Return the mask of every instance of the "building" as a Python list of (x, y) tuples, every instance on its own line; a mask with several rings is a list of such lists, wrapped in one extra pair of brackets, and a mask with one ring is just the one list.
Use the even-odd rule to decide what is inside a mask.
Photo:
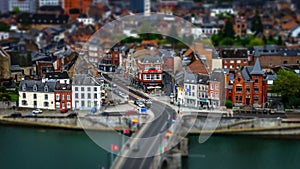
[(198, 94), (197, 90), (198, 86), (198, 79), (197, 74), (194, 74), (186, 71), (184, 75), (184, 92), (185, 90), (184, 97), (184, 102), (183, 100), (184, 106), (191, 107), (197, 107), (198, 99), (196, 98), (198, 98), (197, 94)]
[(13, 11), (14, 7), (18, 7), (21, 12), (24, 12), (35, 13), (37, 9), (37, 0), (9, 0), (8, 5), (8, 9), (9, 11)]
[(90, 109), (95, 108), (99, 110), (104, 103), (105, 103), (105, 99), (106, 95), (104, 88), (102, 88), (102, 84), (95, 79), (84, 74), (77, 74), (73, 76), (72, 89), (72, 93), (73, 93), (72, 97), (72, 101), (73, 109), (88, 110), (92, 110)]
[(39, 7), (44, 6), (62, 6), (64, 0), (38, 0), (39, 6)]
[(260, 61), (261, 60), (257, 59), (254, 66), (246, 66), (240, 71), (236, 73), (233, 83), (231, 91), (228, 93), (232, 93), (232, 101), (235, 106), (252, 105), (256, 107), (262, 107), (267, 101), (267, 82), (264, 78), (264, 73), (261, 68)]
[(0, 82), (4, 81), (2, 80), (6, 80), (10, 79), (11, 75), (10, 64), (11, 66), (11, 58), (9, 54), (1, 47), (0, 48)]
[(232, 48), (220, 48), (219, 51), (219, 55), (222, 59), (222, 68), (224, 69), (228, 69), (232, 71), (234, 71), (240, 69), (245, 66), (249, 65), (250, 57), (248, 57), (248, 50), (247, 48), (239, 47), (236, 47)]
[(158, 53), (152, 55), (148, 54), (144, 54), (137, 57), (135, 61), (136, 61), (135, 66), (136, 64), (136, 72), (133, 80), (135, 84), (142, 87), (145, 91), (149, 91), (157, 89), (162, 89), (163, 85), (163, 67), (164, 63), (162, 57), (160, 56), (160, 52), (156, 52)]
[(8, 4), (8, 0), (1, 0), (0, 3), (0, 12), (3, 13), (7, 13), (8, 11), (8, 6), (9, 6)]
[(237, 36), (243, 37), (242, 38), (247, 36), (247, 28), (248, 30), (247, 22), (246, 18), (243, 16), (240, 16), (236, 17), (234, 26), (234, 30)]
[(210, 79), (208, 75), (198, 75), (197, 95), (198, 99), (197, 97), (198, 102), (197, 105), (199, 108), (209, 108), (210, 106), (209, 88), (209, 79)]
[[(100, 59), (99, 67), (98, 67), (100, 72), (115, 72), (121, 62), (120, 61), (120, 52), (118, 48), (119, 47), (110, 48), (110, 46), (106, 45), (104, 45), (104, 51), (102, 50), (103, 53), (101, 58)], [(98, 49), (99, 50), (97, 46), (89, 46), (89, 56), (91, 57), (97, 58), (97, 57), (99, 53)]]
[(72, 10), (74, 10), (74, 9), (79, 11), (79, 13), (84, 14), (86, 14), (90, 5), (93, 1), (94, 0), (64, 0), (64, 8), (63, 6), (66, 15), (67, 13), (68, 15), (73, 13)]
[(72, 88), (70, 79), (67, 73), (67, 72), (53, 72), (49, 73), (46, 73), (44, 79), (43, 77), (43, 81), (52, 81), (56, 82), (55, 89), (54, 88), (55, 104), (55, 109), (60, 110), (70, 110), (72, 107)]
[(129, 8), (132, 12), (137, 13), (143, 13), (145, 9), (144, 10), (144, 6), (145, 0), (130, 0), (130, 4)]
[(214, 108), (219, 108), (222, 106), (224, 106), (226, 94), (225, 96), (225, 77), (224, 73), (222, 69), (216, 69), (215, 71), (214, 69), (210, 76), (209, 83), (209, 92), (208, 90), (211, 106)]
[(54, 92), (56, 83), (55, 81), (42, 81), (28, 80), (24, 80), (20, 82), (19, 93), (19, 107), (26, 108), (36, 108), (54, 110), (55, 108)]
[(253, 63), (259, 58), (262, 68), (270, 68), (278, 66), (291, 65), (296, 65), (300, 64), (300, 50), (298, 49), (293, 49), (281, 48), (275, 45), (268, 45), (264, 46), (255, 46), (251, 55), (250, 56), (251, 59)]

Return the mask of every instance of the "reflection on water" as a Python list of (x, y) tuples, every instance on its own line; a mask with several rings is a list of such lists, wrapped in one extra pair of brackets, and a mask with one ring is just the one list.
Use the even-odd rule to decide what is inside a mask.
[[(1, 152), (0, 159), (0, 168), (7, 169), (18, 169), (22, 168), (39, 169), (100, 169), (103, 165), (106, 169), (110, 165), (111, 155), (106, 151), (98, 146), (82, 131), (54, 130), (48, 129), (21, 128), (17, 127), (0, 126), (0, 148)], [(255, 137), (237, 136), (212, 136), (209, 140), (202, 144), (198, 144), (198, 136), (189, 136), (189, 158), (183, 158), (183, 168), (194, 169), (247, 169), (292, 169), (299, 168), (300, 140), (275, 139), (267, 139)], [(108, 142), (114, 142), (113, 138), (109, 132), (102, 132), (103, 135), (98, 137), (100, 137)]]

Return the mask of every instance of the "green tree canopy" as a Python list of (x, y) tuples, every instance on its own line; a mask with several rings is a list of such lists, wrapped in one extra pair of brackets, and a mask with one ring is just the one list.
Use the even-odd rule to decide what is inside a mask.
[(263, 25), (261, 20), (261, 16), (260, 18), (258, 11), (257, 13), (257, 10), (254, 16), (251, 21), (251, 26), (252, 24), (251, 31), (256, 33), (254, 34), (256, 35), (260, 33), (263, 33)]
[(264, 41), (262, 39), (258, 38), (255, 38), (250, 41), (248, 46), (252, 46), (250, 47), (255, 46), (260, 46), (264, 45)]
[(1, 22), (0, 23), (0, 32), (9, 32), (10, 28), (10, 26), (5, 23)]
[(235, 35), (235, 32), (233, 28), (233, 24), (231, 20), (229, 19), (228, 19), (225, 24), (223, 31), (223, 37), (226, 37), (234, 39)]
[(277, 75), (271, 88), (272, 92), (281, 94), (283, 102), (284, 102), (291, 106), (294, 103), (292, 103), (295, 97), (299, 97), (300, 95), (300, 79), (297, 74), (294, 73), (294, 72), (282, 69), (277, 73)]

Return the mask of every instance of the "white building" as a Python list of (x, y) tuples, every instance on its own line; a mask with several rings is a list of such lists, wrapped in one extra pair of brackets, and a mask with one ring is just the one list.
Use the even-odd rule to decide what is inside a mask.
[(34, 108), (47, 109), (54, 110), (55, 108), (54, 91), (56, 82), (52, 81), (45, 82), (32, 80), (24, 80), (20, 82), (19, 95), (19, 107), (28, 108)]
[(39, 0), (39, 7), (44, 6), (62, 6), (64, 0)]
[(83, 25), (94, 25), (95, 23), (95, 22), (94, 18), (88, 17), (78, 17), (77, 20), (79, 23), (83, 23)]
[(100, 109), (102, 104), (105, 100), (106, 93), (102, 89), (102, 84), (95, 79), (84, 74), (77, 74), (73, 76), (72, 93), (72, 101), (73, 109), (88, 110), (90, 110), (95, 107), (95, 108)]
[(9, 0), (8, 7), (9, 11), (13, 11), (14, 7), (18, 7), (21, 12), (28, 12), (32, 13), (36, 12), (37, 4), (37, 0)]

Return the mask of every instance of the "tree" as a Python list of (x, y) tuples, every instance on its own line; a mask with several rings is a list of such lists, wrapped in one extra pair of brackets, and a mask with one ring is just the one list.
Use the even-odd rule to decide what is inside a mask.
[(282, 38), (283, 37), (279, 36), (277, 41), (277, 45), (281, 45), (280, 46), (284, 44), (282, 40)]
[(252, 47), (253, 46), (260, 46), (264, 45), (264, 43), (262, 39), (258, 38), (255, 38), (250, 41), (248, 46)]
[(233, 28), (233, 24), (231, 20), (229, 19), (228, 19), (225, 24), (223, 31), (223, 37), (228, 37), (234, 39), (235, 35), (235, 32)]
[(14, 6), (12, 12), (14, 14), (18, 14), (16, 15), (20, 14), (20, 10), (18, 6)]
[(224, 37), (226, 38), (222, 39), (219, 45), (222, 46), (229, 46), (234, 44), (234, 39), (233, 39), (229, 37)]
[(284, 104), (290, 106), (294, 105), (293, 100), (298, 97), (300, 96), (300, 78), (292, 71), (282, 69), (281, 68), (277, 74), (277, 75), (271, 88), (272, 92), (281, 94), (283, 102), (286, 103)]
[(231, 100), (226, 100), (225, 103), (226, 108), (232, 108), (233, 106), (233, 104)]
[(266, 44), (268, 43), (267, 38), (263, 35), (262, 39), (265, 45)]
[(10, 26), (5, 23), (1, 22), (0, 23), (0, 32), (9, 32), (10, 28)]
[(259, 34), (259, 33), (263, 33), (263, 23), (262, 25), (261, 17), (260, 17), (258, 12), (256, 11), (255, 15), (254, 16), (251, 21), (251, 26), (252, 24), (251, 31), (254, 32), (255, 32), (255, 36)]

